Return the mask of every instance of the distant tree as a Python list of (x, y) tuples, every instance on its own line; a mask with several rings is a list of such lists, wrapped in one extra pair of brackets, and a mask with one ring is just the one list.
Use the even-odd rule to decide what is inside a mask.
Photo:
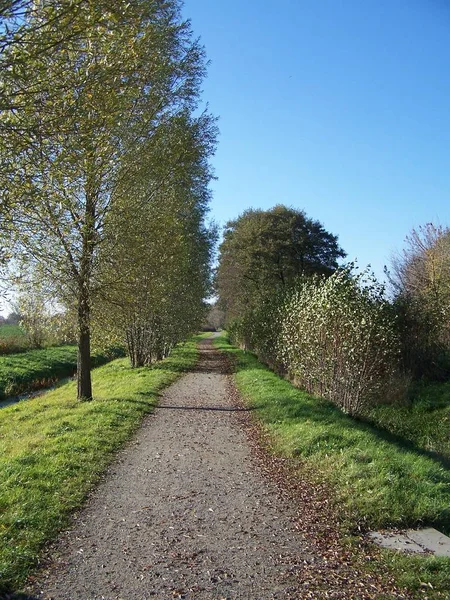
[(398, 255), (393, 257), (391, 281), (397, 293), (413, 296), (420, 296), (425, 297), (436, 306), (449, 303), (450, 297), (450, 228), (427, 223), (417, 229), (413, 229), (410, 235), (406, 237), (404, 250)]
[(11, 325), (18, 325), (20, 322), (22, 317), (21, 316), (18, 312), (14, 311), (13, 311), (8, 314), (6, 318), (5, 323)]
[(210, 308), (207, 314), (206, 322), (205, 327), (211, 330), (218, 330), (224, 327), (225, 319), (225, 314), (223, 310), (219, 307), (217, 303), (210, 306)]
[(21, 318), (19, 323), (21, 327), (25, 332), (28, 338), (31, 348), (39, 348), (43, 346), (46, 337), (46, 333), (49, 320), (49, 312), (41, 295), (37, 293), (23, 294), (16, 301)]
[(337, 236), (327, 232), (320, 222), (308, 218), (304, 212), (278, 205), (267, 211), (250, 209), (244, 212), (238, 219), (228, 222), (225, 228), (224, 239), (219, 250), (219, 263), (216, 280), (219, 297), (228, 319), (237, 317), (256, 304), (264, 294), (276, 287), (285, 287), (294, 281), (299, 275), (330, 274), (337, 268), (339, 259), (344, 257), (345, 253), (338, 244)]

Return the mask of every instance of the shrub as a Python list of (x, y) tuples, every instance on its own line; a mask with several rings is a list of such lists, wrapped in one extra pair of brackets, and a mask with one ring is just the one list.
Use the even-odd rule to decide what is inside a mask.
[(251, 344), (252, 334), (252, 326), (254, 323), (252, 311), (248, 311), (244, 316), (235, 319), (228, 324), (227, 328), (230, 341), (244, 350), (254, 349)]
[(450, 341), (444, 336), (443, 320), (436, 316), (420, 299), (400, 294), (394, 301), (394, 307), (396, 311), (398, 328), (401, 345), (401, 357), (404, 370), (410, 372), (415, 379), (426, 379), (438, 381), (446, 381), (450, 375)]
[(366, 273), (351, 275), (350, 269), (338, 270), (327, 279), (317, 278), (302, 282), (284, 303), (281, 333), (277, 346), (278, 360), (286, 365), (288, 373), (298, 385), (312, 393), (331, 400), (345, 412), (354, 415), (358, 415), (366, 404), (378, 400), (382, 394), (387, 382), (398, 372), (399, 344), (395, 329), (395, 320), (391, 306), (384, 298), (384, 288)]

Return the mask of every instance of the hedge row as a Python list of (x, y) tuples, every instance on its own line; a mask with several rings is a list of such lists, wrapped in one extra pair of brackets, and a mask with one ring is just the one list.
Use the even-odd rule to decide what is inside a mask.
[(359, 414), (366, 405), (380, 400), (401, 379), (399, 366), (400, 344), (396, 330), (395, 316), (390, 303), (385, 299), (383, 286), (365, 272), (358, 275), (352, 274), (350, 269), (341, 269), (328, 278), (317, 277), (299, 280), (291, 289), (272, 293), (264, 296), (258, 306), (230, 324), (229, 331), (231, 339), (242, 347), (254, 351), (261, 359), (279, 372), (284, 373), (299, 386), (311, 393), (331, 400), (345, 412), (354, 415)]

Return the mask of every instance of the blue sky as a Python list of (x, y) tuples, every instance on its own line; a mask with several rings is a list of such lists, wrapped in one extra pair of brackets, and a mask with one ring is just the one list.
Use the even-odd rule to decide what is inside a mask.
[(264, 0), (185, 0), (184, 15), (191, 20), (195, 35), (200, 37), (211, 62), (202, 97), (220, 119), (219, 147), (213, 162), (218, 180), (213, 183), (212, 217), (221, 225), (251, 206), (266, 209), (280, 203), (306, 210), (307, 215), (321, 221), (328, 230), (337, 235), (350, 260), (357, 258), (361, 267), (370, 263), (379, 277), (393, 252), (401, 250), (405, 237), (411, 229), (427, 222), (450, 226), (450, 3), (445, 0)]

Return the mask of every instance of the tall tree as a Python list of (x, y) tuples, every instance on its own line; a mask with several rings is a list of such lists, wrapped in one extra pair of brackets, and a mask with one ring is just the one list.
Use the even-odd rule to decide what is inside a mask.
[(436, 307), (450, 305), (450, 229), (429, 223), (414, 230), (406, 238), (405, 249), (398, 255), (393, 257), (391, 281), (397, 293), (413, 297), (427, 297), (429, 302), (433, 303)]
[(403, 350), (405, 366), (417, 376), (427, 376), (441, 378), (447, 377), (450, 370), (449, 352), (450, 348), (450, 229), (429, 223), (413, 230), (406, 239), (403, 251), (392, 258), (392, 271), (388, 274), (393, 288), (403, 340)]
[[(0, 137), (0, 206), (8, 220), (5, 226), (8, 245), (12, 245), (19, 264), (33, 264), (54, 287), (56, 296), (76, 298), (78, 313), (78, 398), (91, 398), (90, 357), (91, 314), (93, 300), (98, 291), (101, 249), (108, 232), (108, 216), (126, 188), (131, 197), (135, 184), (142, 176), (142, 161), (148, 154), (148, 146), (161, 138), (169, 121), (179, 114), (190, 113), (197, 107), (200, 83), (205, 71), (204, 51), (192, 37), (189, 23), (181, 20), (178, 0), (118, 0), (113, 3), (97, 0), (26, 2), (25, 25), (20, 25), (20, 43), (6, 44), (3, 61), (12, 67), (1, 76), (5, 98), (20, 98), (20, 102), (5, 108), (1, 115), (1, 128), (9, 133)], [(164, 186), (168, 171), (178, 168), (175, 162), (156, 172), (145, 201)], [(55, 19), (55, 9), (76, 5), (66, 18)], [(53, 52), (39, 52), (48, 36), (54, 41)], [(184, 160), (182, 150), (177, 160)]]
[(241, 315), (259, 302), (266, 293), (276, 287), (285, 287), (300, 275), (310, 275), (314, 273), (330, 274), (337, 266), (338, 259), (345, 256), (345, 252), (339, 247), (337, 237), (326, 231), (320, 222), (308, 218), (304, 212), (278, 205), (267, 211), (250, 209), (244, 212), (238, 219), (228, 222), (225, 228), (224, 239), (220, 247), (219, 265), (216, 278), (219, 297), (229, 319)]
[(165, 356), (175, 343), (200, 326), (205, 307), (204, 300), (210, 293), (210, 263), (215, 237), (215, 229), (204, 225), (209, 196), (208, 183), (211, 176), (210, 169), (206, 159), (214, 148), (215, 134), (215, 122), (209, 115), (205, 114), (195, 119), (184, 116), (176, 117), (169, 126), (171, 130), (164, 135), (164, 143), (160, 148), (153, 146), (145, 165), (155, 164), (149, 171), (154, 175), (158, 168), (167, 163), (172, 164), (171, 152), (178, 154), (184, 147), (183, 158), (167, 177), (163, 188), (154, 190), (151, 201), (142, 202), (155, 182), (144, 176), (132, 200), (135, 210), (130, 211), (130, 201), (125, 195), (110, 213), (108, 221), (108, 236), (102, 249), (101, 274), (103, 292), (94, 306), (96, 331), (128, 344), (132, 366), (142, 366)]

